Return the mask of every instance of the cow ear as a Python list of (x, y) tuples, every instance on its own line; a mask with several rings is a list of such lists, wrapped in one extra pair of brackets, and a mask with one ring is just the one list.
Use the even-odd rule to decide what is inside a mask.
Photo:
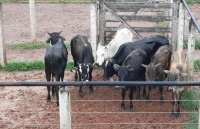
[(118, 71), (119, 65), (118, 64), (114, 64), (114, 66), (113, 66), (115, 71)]
[(129, 72), (133, 72), (135, 70), (133, 69), (128, 69)]
[(182, 77), (188, 76), (188, 74), (186, 73), (180, 73)]
[(61, 36), (62, 41), (65, 41), (66, 39), (62, 37)]
[(168, 70), (162, 70), (167, 74), (169, 74), (171, 72)]
[(46, 41), (46, 43), (50, 43), (51, 38), (48, 38)]
[(75, 67), (70, 70), (70, 71), (75, 73), (78, 69), (79, 68)]
[(161, 63), (159, 63), (154, 66), (157, 67), (161, 65)]
[(140, 64), (145, 68), (147, 68), (147, 65), (143, 64)]

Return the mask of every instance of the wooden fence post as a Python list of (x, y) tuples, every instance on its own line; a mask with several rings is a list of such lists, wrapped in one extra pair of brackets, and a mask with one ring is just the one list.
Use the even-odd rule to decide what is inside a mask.
[(96, 62), (96, 57), (97, 43), (97, 7), (96, 2), (92, 2), (90, 5), (90, 25), (91, 29), (90, 27), (91, 42), (93, 53), (93, 55)]
[(6, 55), (6, 51), (4, 43), (5, 44), (4, 38), (3, 23), (3, 16), (2, 5), (0, 2), (0, 63), (1, 65), (5, 65), (7, 62)]
[(183, 34), (184, 26), (184, 20), (185, 22), (184, 18), (184, 14), (185, 10), (184, 12), (184, 6), (182, 2), (183, 1), (180, 1), (179, 6), (179, 18), (178, 22), (179, 20), (178, 27), (178, 40), (177, 49), (181, 51), (183, 50), (183, 38), (184, 32)]
[(59, 90), (59, 104), (60, 120), (60, 129), (71, 129), (71, 109), (70, 96), (70, 92), (68, 87), (66, 85), (65, 87), (61, 87)]
[(177, 48), (177, 27), (178, 21), (177, 23), (178, 15), (178, 7), (176, 2), (173, 2), (172, 9), (172, 51), (175, 51)]
[(105, 39), (104, 41), (105, 35), (105, 30), (104, 32), (105, 28), (105, 10), (104, 6), (105, 0), (99, 0), (99, 9), (100, 7), (99, 16), (99, 25), (100, 23), (99, 28), (99, 40), (102, 44), (103, 46), (105, 41)]
[(29, 0), (29, 4), (30, 14), (30, 19), (31, 33), (31, 41), (34, 42), (36, 41), (36, 15), (35, 4), (35, 0)]
[(190, 81), (193, 77), (194, 67), (194, 59), (195, 43), (195, 32), (196, 28), (194, 22), (193, 23), (192, 18), (189, 23), (189, 30), (188, 45), (187, 57), (188, 61), (188, 71), (189, 69), (188, 73), (189, 75), (189, 79)]

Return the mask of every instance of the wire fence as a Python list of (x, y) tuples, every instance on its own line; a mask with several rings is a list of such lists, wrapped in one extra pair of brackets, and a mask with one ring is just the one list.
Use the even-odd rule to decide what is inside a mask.
[[(187, 111), (181, 106), (181, 117), (174, 119), (170, 117), (172, 105), (171, 92), (166, 90), (166, 87), (164, 91), (165, 100), (163, 105), (160, 105), (159, 94), (158, 90), (153, 90), (151, 95), (151, 99), (147, 101), (145, 98), (141, 97), (140, 100), (135, 99), (135, 95), (133, 101), (134, 109), (133, 113), (129, 111), (129, 100), (128, 95), (125, 100), (126, 106), (125, 111), (120, 111), (121, 95), (121, 90), (113, 87), (105, 86), (99, 86), (101, 83), (105, 84), (110, 82), (103, 83), (104, 82), (96, 82), (95, 91), (91, 94), (87, 92), (88, 88), (86, 83), (78, 82), (65, 82), (61, 85), (69, 84), (70, 85), (74, 84), (74, 88), (70, 88), (71, 103), (72, 129), (83, 128), (87, 128), (91, 129), (96, 128), (118, 128), (122, 129), (129, 128), (164, 128), (168, 129), (175, 128), (182, 128), (185, 126), (193, 126), (198, 127), (198, 121), (188, 122), (192, 116), (196, 115), (198, 118), (198, 110)], [(59, 110), (56, 105), (56, 101), (53, 96), (52, 102), (46, 102), (46, 96), (47, 94), (46, 87), (40, 86), (38, 88), (39, 82), (34, 83), (34, 82), (18, 82), (8, 83), (1, 83), (0, 85), (5, 85), (1, 90), (0, 98), (1, 105), (0, 110), (0, 127), (5, 129), (10, 128), (39, 128), (37, 129), (50, 128), (55, 129), (60, 128), (59, 117)], [(78, 84), (84, 85), (84, 97), (82, 98), (77, 97)], [(31, 86), (29, 85), (37, 85), (38, 90), (34, 89), (34, 91), (30, 90)], [(189, 101), (192, 102), (199, 102), (200, 100), (181, 100), (181, 103)], [(195, 84), (191, 82), (188, 82), (184, 85), (196, 85), (200, 83), (198, 82)], [(41, 82), (41, 85), (49, 84), (51, 83)], [(1, 92), (6, 91), (9, 90), (9, 92), (5, 94)], [(88, 84), (95, 84), (95, 82), (89, 82)], [(148, 82), (139, 82), (140, 84), (144, 83), (148, 84)], [(19, 84), (24, 85), (19, 88), (18, 86)], [(53, 85), (57, 85), (59, 83), (53, 83)], [(14, 85), (11, 87), (7, 85)], [(113, 85), (116, 83), (118, 82), (114, 82)], [(178, 84), (181, 85), (182, 83)]]

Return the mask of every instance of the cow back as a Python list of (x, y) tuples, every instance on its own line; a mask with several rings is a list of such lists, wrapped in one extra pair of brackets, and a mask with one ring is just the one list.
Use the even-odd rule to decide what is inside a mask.
[(163, 46), (162, 46), (159, 48), (151, 59), (151, 62), (149, 63), (153, 63), (155, 65), (159, 63), (161, 63), (160, 66), (160, 67), (162, 70), (167, 69), (169, 69), (171, 56), (172, 52), (171, 47), (169, 45), (165, 45)]
[(89, 42), (88, 42), (86, 37), (79, 35), (76, 36), (72, 38), (70, 43), (71, 47), (71, 51), (74, 62), (74, 65), (77, 66), (77, 62), (80, 63), (92, 63), (94, 62), (94, 58), (92, 54), (92, 48)]

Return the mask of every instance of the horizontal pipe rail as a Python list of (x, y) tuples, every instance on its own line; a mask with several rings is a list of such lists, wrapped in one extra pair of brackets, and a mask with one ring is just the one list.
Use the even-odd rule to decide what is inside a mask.
[(106, 81), (88, 81), (90, 82), (82, 81), (71, 81), (67, 82), (0, 82), (0, 86), (81, 86), (114, 86), (118, 85), (119, 86), (200, 86), (200, 81), (190, 81), (192, 82), (184, 81), (179, 82), (171, 81), (116, 81), (112, 82)]
[(191, 18), (195, 25), (199, 33), (200, 33), (200, 27), (193, 15), (191, 11), (188, 6), (188, 5), (185, 0), (182, 0), (182, 1), (188, 12), (191, 17)]

